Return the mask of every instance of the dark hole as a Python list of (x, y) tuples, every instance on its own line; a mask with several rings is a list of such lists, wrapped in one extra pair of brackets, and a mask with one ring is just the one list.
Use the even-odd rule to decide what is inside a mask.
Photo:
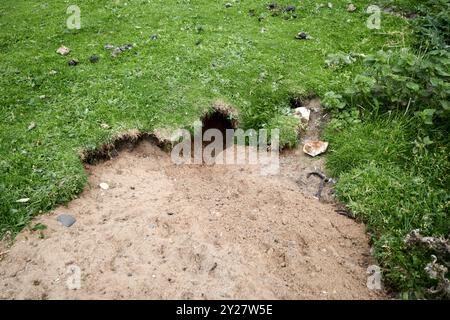
[(295, 109), (306, 105), (310, 101), (316, 98), (317, 96), (313, 93), (307, 93), (309, 94), (299, 95), (291, 95), (289, 99), (289, 101), (291, 109)]
[(291, 109), (295, 109), (303, 106), (303, 99), (302, 99), (298, 97), (292, 97), (290, 100), (290, 105)]
[[(202, 120), (203, 125), (202, 132), (203, 135), (208, 129), (215, 129), (219, 130), (222, 134), (223, 141), (222, 142), (222, 146), (224, 149), (228, 147), (233, 144), (232, 140), (228, 146), (226, 140), (226, 129), (234, 129), (233, 123), (228, 116), (222, 113), (218, 112), (214, 112), (214, 113), (207, 115)], [(211, 142), (205, 141), (204, 146), (208, 145), (210, 143), (214, 142), (214, 137)]]

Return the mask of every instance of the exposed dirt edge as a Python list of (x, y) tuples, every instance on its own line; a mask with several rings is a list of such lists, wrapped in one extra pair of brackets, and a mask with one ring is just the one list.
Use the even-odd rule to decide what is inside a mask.
[(80, 152), (80, 158), (84, 163), (91, 164), (95, 164), (99, 162), (109, 160), (119, 155), (119, 152), (126, 149), (133, 150), (142, 140), (148, 140), (163, 150), (170, 150), (172, 147), (172, 143), (168, 138), (164, 138), (160, 131), (155, 130), (153, 133), (141, 132), (137, 130), (128, 130), (113, 137), (111, 142), (104, 144), (98, 148), (91, 150), (84, 150)]
[[(120, 133), (112, 138), (110, 142), (104, 144), (97, 148), (89, 150), (82, 150), (78, 153), (80, 158), (83, 163), (91, 164), (95, 164), (99, 162), (109, 160), (118, 156), (120, 151), (127, 149), (132, 151), (142, 140), (148, 140), (163, 150), (169, 152), (173, 147), (173, 143), (171, 139), (171, 129), (159, 128), (151, 132), (142, 132), (136, 129), (133, 129)], [(239, 127), (239, 112), (234, 107), (223, 100), (217, 99), (219, 100), (214, 101), (211, 108), (200, 117), (203, 124), (208, 119), (215, 114), (219, 114), (230, 122), (231, 126), (235, 129)]]

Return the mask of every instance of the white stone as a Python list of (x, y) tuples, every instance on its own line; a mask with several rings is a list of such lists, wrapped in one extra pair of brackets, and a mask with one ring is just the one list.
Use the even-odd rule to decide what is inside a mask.
[(305, 107), (299, 107), (294, 110), (294, 116), (298, 117), (306, 122), (308, 122), (310, 118), (311, 111)]
[(64, 46), (60, 46), (62, 47), (58, 48), (56, 52), (61, 55), (67, 55), (70, 51), (70, 49)]
[(101, 189), (106, 190), (110, 189), (109, 188), (109, 185), (106, 183), (100, 183), (99, 185)]
[(309, 141), (305, 143), (303, 148), (303, 152), (313, 157), (314, 157), (323, 153), (327, 150), (329, 144), (328, 142), (318, 141)]

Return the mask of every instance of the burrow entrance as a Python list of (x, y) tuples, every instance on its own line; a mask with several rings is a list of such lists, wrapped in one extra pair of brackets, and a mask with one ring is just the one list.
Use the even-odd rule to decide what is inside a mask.
[[(226, 141), (226, 129), (236, 129), (237, 127), (235, 122), (231, 120), (231, 116), (229, 114), (216, 110), (210, 114), (208, 114), (202, 118), (202, 136), (204, 136), (206, 131), (212, 129), (216, 129), (220, 131), (222, 135), (222, 139), (221, 144), (222, 150), (223, 150), (233, 145), (233, 141)], [(214, 142), (215, 137), (212, 141), (203, 141), (203, 147), (204, 147)]]

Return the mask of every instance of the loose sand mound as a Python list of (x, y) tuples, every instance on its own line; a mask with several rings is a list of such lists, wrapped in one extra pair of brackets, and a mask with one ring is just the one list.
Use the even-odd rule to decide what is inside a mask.
[[(104, 299), (108, 298), (163, 299), (299, 299), (373, 299), (381, 296), (366, 287), (369, 252), (368, 240), (363, 225), (335, 213), (332, 204), (322, 203), (312, 197), (319, 183), (315, 178), (306, 179), (306, 174), (322, 162), (303, 157), (300, 151), (292, 151), (281, 157), (281, 174), (276, 176), (261, 176), (257, 166), (175, 166), (170, 160), (170, 156), (148, 141), (142, 141), (133, 151), (123, 151), (117, 158), (87, 168), (90, 174), (90, 184), (82, 194), (68, 205), (36, 219), (32, 224), (41, 223), (49, 227), (43, 231), (45, 238), (41, 239), (38, 231), (23, 231), (0, 263), (0, 298), (7, 299)], [(81, 268), (81, 289), (70, 290), (65, 281), (74, 276), (67, 272), (73, 264)], [(78, 220), (72, 227), (66, 228), (56, 221), (57, 215), (68, 212)], [(105, 191), (97, 186), (103, 181), (111, 187)]]

